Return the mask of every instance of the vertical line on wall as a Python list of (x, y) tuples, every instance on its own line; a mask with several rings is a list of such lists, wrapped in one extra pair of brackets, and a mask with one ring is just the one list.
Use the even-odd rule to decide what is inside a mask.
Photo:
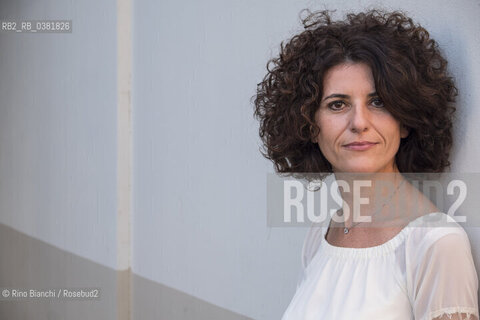
[(132, 312), (131, 254), (132, 180), (132, 116), (131, 93), (132, 65), (132, 0), (117, 0), (117, 319), (130, 320)]

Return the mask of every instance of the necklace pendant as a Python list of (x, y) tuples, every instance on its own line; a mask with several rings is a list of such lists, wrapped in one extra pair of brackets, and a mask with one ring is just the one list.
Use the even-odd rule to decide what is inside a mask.
[(349, 230), (347, 227), (344, 227), (344, 234), (348, 234)]

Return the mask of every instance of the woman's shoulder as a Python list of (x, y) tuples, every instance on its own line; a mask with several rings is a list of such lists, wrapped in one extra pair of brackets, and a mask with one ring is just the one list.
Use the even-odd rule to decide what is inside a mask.
[(466, 233), (462, 226), (451, 216), (442, 212), (434, 212), (421, 216), (410, 222), (407, 226), (410, 230), (407, 241), (416, 244), (423, 242), (430, 242), (449, 234), (457, 234), (466, 236)]
[(421, 257), (426, 255), (427, 251), (434, 246), (447, 246), (449, 245), (462, 246), (469, 250), (470, 250), (470, 246), (467, 234), (461, 225), (459, 225), (453, 217), (442, 212), (434, 212), (422, 216), (410, 222), (407, 227), (410, 229), (405, 240), (405, 245), (406, 255), (411, 257), (413, 263), (421, 259)]
[(443, 213), (431, 213), (411, 223), (409, 227), (412, 228), (406, 243), (406, 282), (407, 292), (413, 308), (415, 319), (432, 319), (444, 314), (450, 317), (454, 314), (461, 313), (478, 315), (478, 278), (473, 259), (470, 244), (465, 230), (456, 222), (454, 218)]

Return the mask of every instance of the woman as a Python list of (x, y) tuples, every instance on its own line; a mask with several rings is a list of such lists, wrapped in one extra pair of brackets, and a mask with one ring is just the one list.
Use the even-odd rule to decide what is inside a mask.
[[(467, 235), (461, 226), (448, 227), (438, 222), (428, 222), (425, 217), (440, 217), (442, 221), (452, 221), (409, 182), (402, 173), (441, 172), (450, 165), (448, 158), (452, 142), (452, 118), (457, 90), (446, 70), (447, 63), (427, 31), (400, 12), (386, 13), (374, 10), (364, 13), (347, 15), (345, 21), (333, 21), (326, 11), (311, 14), (303, 20), (305, 31), (293, 37), (286, 45), (282, 44), (279, 57), (270, 61), (267, 75), (259, 85), (255, 101), (255, 115), (261, 120), (260, 133), (266, 151), (263, 155), (272, 160), (278, 173), (333, 173), (336, 179), (345, 181), (348, 188), (340, 188), (343, 204), (338, 214), (344, 219), (330, 219), (324, 227), (312, 226), (305, 240), (302, 254), (303, 276), (282, 319), (478, 319), (478, 281)], [(366, 190), (370, 203), (362, 207), (362, 216), (368, 215), (372, 221), (355, 220), (355, 212), (349, 212), (357, 200), (349, 191), (361, 172), (374, 184), (386, 179), (394, 186), (379, 193)], [(403, 216), (386, 220), (379, 217), (392, 217), (392, 212), (401, 212)]]

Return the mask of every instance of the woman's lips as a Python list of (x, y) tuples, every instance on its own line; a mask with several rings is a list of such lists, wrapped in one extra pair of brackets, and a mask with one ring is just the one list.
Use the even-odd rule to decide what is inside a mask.
[(367, 150), (375, 146), (378, 143), (365, 142), (361, 142), (363, 143), (353, 143), (342, 146), (348, 150), (355, 151), (362, 151)]

